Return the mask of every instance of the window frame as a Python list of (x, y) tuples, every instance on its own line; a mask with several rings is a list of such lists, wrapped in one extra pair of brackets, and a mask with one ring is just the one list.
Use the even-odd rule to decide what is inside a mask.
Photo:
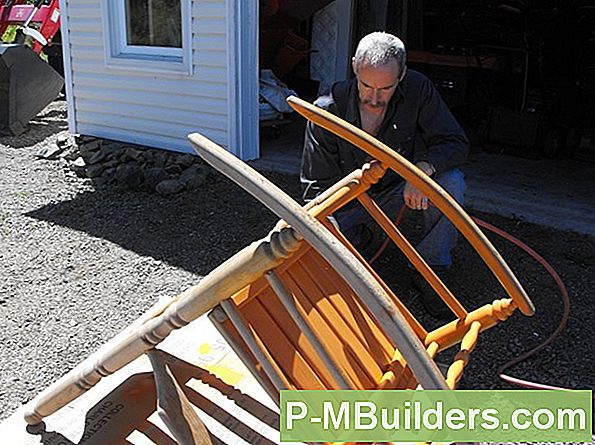
[(192, 50), (192, 11), (191, 0), (180, 0), (182, 43), (182, 48), (133, 45), (128, 45), (125, 1), (120, 0), (102, 0), (104, 24), (105, 50), (105, 56), (106, 67), (110, 69), (120, 69), (188, 75), (193, 75)]

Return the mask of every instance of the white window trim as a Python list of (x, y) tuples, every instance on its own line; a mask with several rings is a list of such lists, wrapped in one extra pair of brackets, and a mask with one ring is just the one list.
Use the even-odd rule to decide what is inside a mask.
[(258, 96), (259, 90), (258, 23), (258, 1), (234, 0), (227, 0), (228, 28), (228, 82), (229, 86), (228, 107), (230, 114), (229, 141), (228, 146), (230, 151), (243, 160), (256, 159), (260, 157), (259, 136), (259, 111)]
[(71, 54), (70, 29), (68, 16), (70, 15), (64, 12), (67, 11), (67, 0), (59, 0), (59, 5), (60, 11), (64, 11), (60, 18), (61, 22), (60, 30), (62, 42), (65, 84), (65, 89), (67, 101), (67, 112), (68, 128), (70, 133), (74, 134), (78, 133), (76, 115), (76, 110), (74, 98), (73, 83), (73, 78)]
[(105, 59), (106, 67), (110, 69), (142, 71), (154, 73), (175, 74), (187, 76), (193, 74), (192, 47), (192, 15), (191, 0), (181, 0), (182, 48), (140, 46), (128, 45), (127, 40), (124, 2), (120, 0), (102, 0), (102, 12), (104, 33)]

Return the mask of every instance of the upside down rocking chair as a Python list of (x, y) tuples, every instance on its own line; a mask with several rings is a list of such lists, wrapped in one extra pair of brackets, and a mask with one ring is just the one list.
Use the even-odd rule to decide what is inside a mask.
[[(226, 151), (199, 134), (189, 135), (190, 141), (203, 159), (245, 189), (282, 219), (267, 237), (248, 246), (215, 269), (196, 285), (181, 294), (159, 310), (145, 316), (127, 336), (116, 338), (38, 396), (30, 405), (25, 417), (28, 424), (35, 424), (67, 404), (96, 384), (101, 378), (115, 372), (142, 354), (149, 353), (154, 364), (158, 398), (165, 394), (178, 399), (178, 411), (159, 400), (160, 412), (178, 443), (210, 443), (200, 421), (188, 406), (184, 393), (159, 362), (154, 348), (175, 329), (181, 328), (206, 313), (273, 400), (277, 400), (281, 389), (455, 389), (481, 333), (506, 319), (518, 308), (524, 315), (532, 315), (534, 307), (509, 267), (468, 215), (440, 186), (405, 159), (369, 135), (332, 115), (296, 98), (289, 98), (291, 106), (308, 119), (364, 150), (373, 160), (350, 174), (303, 208), (266, 179)], [(426, 194), (469, 242), (499, 281), (508, 296), (478, 308), (466, 308), (450, 291), (367, 192), (390, 168)], [(429, 332), (327, 217), (354, 199), (361, 204), (452, 311), (453, 320)], [(434, 360), (438, 352), (457, 345), (459, 350), (444, 377)]]

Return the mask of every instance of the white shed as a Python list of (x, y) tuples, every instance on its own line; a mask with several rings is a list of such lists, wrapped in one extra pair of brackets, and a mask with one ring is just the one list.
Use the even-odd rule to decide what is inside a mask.
[[(245, 160), (259, 157), (258, 73), (259, 65), (259, 0), (60, 0), (62, 15), (62, 32), (69, 125), (70, 132), (184, 152), (192, 151), (185, 135), (197, 130)], [(340, 50), (331, 51), (338, 60), (333, 77), (345, 77), (350, 46), (340, 42), (349, 41), (350, 28), (337, 25), (333, 37)], [(337, 0), (331, 6), (340, 11), (344, 22), (351, 23), (352, 0)]]

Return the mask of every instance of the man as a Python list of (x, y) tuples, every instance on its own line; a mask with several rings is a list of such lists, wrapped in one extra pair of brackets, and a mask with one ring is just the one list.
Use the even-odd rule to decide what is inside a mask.
[[(321, 97), (314, 103), (366, 131), (414, 163), (426, 174), (432, 177), (458, 201), (462, 203), (465, 186), (462, 173), (457, 169), (467, 158), (469, 144), (464, 132), (440, 97), (430, 80), (420, 73), (406, 69), (406, 55), (404, 46), (400, 39), (388, 33), (376, 32), (364, 37), (359, 43), (352, 64), (356, 79), (335, 83), (329, 95)], [(436, 208), (429, 206), (428, 197), (390, 170), (382, 180), (371, 188), (370, 193), (388, 215), (394, 217), (403, 204), (422, 214), (424, 235), (416, 247), (424, 259), (439, 275), (444, 276), (452, 265), (451, 252), (457, 241), (457, 230)], [(310, 122), (306, 129), (300, 178), (302, 184), (304, 201), (309, 201), (350, 172), (362, 166), (366, 160), (366, 153)], [(348, 235), (354, 233), (355, 229), (370, 220), (364, 209), (354, 203), (334, 215), (342, 231)], [(441, 318), (448, 315), (448, 308), (419, 275), (414, 280), (425, 308), (431, 315)]]

